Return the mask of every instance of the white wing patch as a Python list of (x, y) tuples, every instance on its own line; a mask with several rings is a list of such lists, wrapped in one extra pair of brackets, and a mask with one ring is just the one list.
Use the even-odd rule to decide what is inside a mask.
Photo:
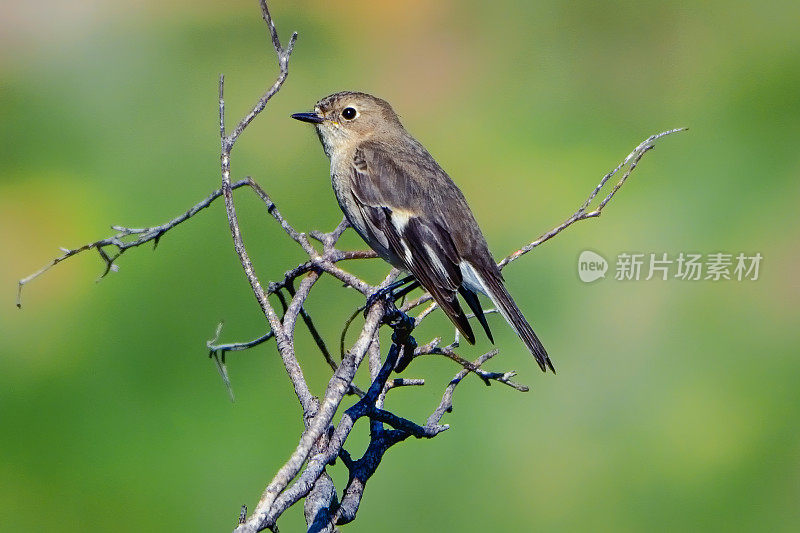
[(481, 292), (490, 298), (495, 307), (520, 338), (524, 338), (519, 329), (516, 327), (507, 310), (499, 301), (496, 295), (489, 291), (485, 283), (480, 275), (472, 265), (466, 261), (462, 261), (459, 266), (462, 273), (463, 280), (463, 284), (468, 288), (474, 292)]
[(391, 209), (391, 222), (399, 234), (401, 234), (407, 225), (410, 219), (414, 214), (410, 211), (399, 209)]
[(478, 292), (491, 297), (483, 281), (478, 273), (472, 265), (466, 261), (461, 261), (459, 265), (462, 275), (464, 285), (473, 292)]
[(406, 261), (409, 266), (412, 262), (413, 257), (410, 249), (402, 236), (405, 229), (411, 217), (416, 215), (410, 211), (401, 209), (395, 209), (389, 208), (391, 211), (390, 222), (400, 236), (401, 236), (400, 241), (403, 248), (404, 256)]

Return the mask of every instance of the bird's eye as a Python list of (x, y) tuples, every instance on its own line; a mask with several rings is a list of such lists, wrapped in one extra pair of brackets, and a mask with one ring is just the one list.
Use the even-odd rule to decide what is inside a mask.
[(357, 112), (355, 108), (352, 107), (348, 107), (343, 110), (341, 114), (343, 118), (347, 120), (351, 120), (355, 118), (357, 116)]

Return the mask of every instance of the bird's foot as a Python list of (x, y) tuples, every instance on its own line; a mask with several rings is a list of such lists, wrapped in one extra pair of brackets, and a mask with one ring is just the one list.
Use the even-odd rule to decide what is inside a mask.
[[(372, 306), (380, 300), (393, 304), (399, 299), (418, 287), (419, 283), (411, 276), (408, 276), (376, 291), (368, 296), (364, 308), (364, 314), (365, 318)], [(402, 286), (407, 285), (406, 288)]]
[(413, 358), (417, 343), (411, 334), (416, 325), (416, 320), (397, 308), (395, 302), (419, 286), (419, 284), (411, 275), (376, 291), (368, 297), (364, 309), (364, 315), (366, 316), (371, 307), (381, 300), (385, 307), (385, 313), (382, 322), (393, 329), (392, 342), (403, 348), (393, 369), (399, 373), (406, 368)]

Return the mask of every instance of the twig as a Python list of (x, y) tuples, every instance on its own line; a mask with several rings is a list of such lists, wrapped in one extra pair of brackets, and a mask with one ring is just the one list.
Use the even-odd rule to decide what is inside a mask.
[(237, 351), (246, 350), (261, 344), (266, 341), (274, 337), (274, 332), (271, 331), (257, 338), (250, 341), (234, 343), (216, 344), (222, 329), (223, 323), (220, 322), (215, 333), (215, 336), (206, 343), (207, 348), (209, 351), (209, 356), (215, 355), (219, 355), (223, 363), (225, 362), (225, 353), (232, 351)]
[[(217, 198), (223, 194), (220, 188), (182, 214), (162, 225), (145, 228), (129, 228), (121, 226), (111, 226), (117, 233), (110, 237), (86, 244), (74, 249), (68, 249), (62, 248), (63, 254), (32, 274), (20, 280), (18, 286), (16, 304), (19, 309), (23, 306), (21, 301), (23, 286), (32, 281), (59, 263), (82, 252), (93, 249), (97, 249), (104, 263), (104, 271), (98, 281), (107, 275), (111, 271), (116, 271), (118, 268), (115, 262), (127, 249), (137, 247), (152, 241), (156, 247), (161, 237), (170, 230), (187, 220), (209, 205)], [(231, 189), (237, 189), (250, 183), (249, 177), (231, 184)], [(114, 246), (117, 250), (116, 254), (109, 256), (103, 249), (109, 246)], [(127, 241), (123, 239), (134, 235), (138, 236), (133, 240)]]
[[(276, 80), (245, 117), (241, 119), (229, 136), (225, 134), (224, 75), (219, 78), (219, 120), (221, 140), (221, 160), (222, 188), (227, 215), (235, 249), (255, 296), (273, 331), (284, 365), (291, 380), (296, 394), (306, 416), (315, 411), (317, 403), (307, 386), (302, 370), (294, 355), (293, 340), (285, 331), (282, 323), (269, 302), (266, 294), (256, 275), (242, 238), (232, 194), (230, 171), (230, 154), (236, 141), (244, 130), (265, 107), (267, 103), (279, 90), (288, 76), (288, 63), (298, 33), (293, 33), (286, 48), (282, 48), (272, 21), (265, 1), (261, 0), (262, 14), (269, 24), (273, 43), (277, 54), (280, 71)], [(280, 223), (279, 215), (271, 200), (268, 209)], [(302, 239), (295, 239), (298, 243), (302, 244)], [(287, 225), (281, 224), (288, 233)], [(258, 193), (260, 188), (254, 187)], [(306, 239), (305, 244), (309, 245)]]
[[(116, 225), (110, 227), (118, 233), (109, 237), (95, 241), (73, 249), (61, 248), (63, 254), (32, 274), (18, 281), (16, 304), (19, 309), (23, 306), (21, 302), (23, 287), (61, 262), (88, 250), (97, 250), (103, 262), (104, 268), (97, 281), (101, 280), (110, 272), (117, 272), (119, 267), (116, 261), (127, 250), (152, 242), (155, 249), (164, 235), (208, 206), (216, 199), (223, 195), (222, 187), (214, 191), (206, 198), (193, 206), (185, 212), (162, 225), (143, 228), (132, 228)], [(330, 265), (347, 260), (375, 258), (376, 254), (370, 250), (360, 250), (344, 251), (331, 249), (324, 261), (309, 261), (301, 264), (286, 273), (285, 279), (281, 282), (270, 284), (268, 294), (284, 288), (296, 278), (314, 269), (333, 270)], [(264, 192), (252, 178), (246, 177), (231, 184), (232, 191), (247, 185), (257, 192)], [(272, 201), (268, 196), (259, 194), (260, 198), (267, 203), (267, 209), (279, 223), (285, 222)], [(330, 233), (324, 234), (331, 242), (331, 248), (348, 226), (341, 223)], [(350, 274), (338, 269), (345, 281), (349, 281), (360, 290), (368, 292), (368, 284), (345, 277)], [(301, 235), (287, 225), (287, 234), (296, 236)], [(116, 248), (116, 253), (110, 255), (104, 249), (112, 246)], [(126, 239), (135, 236), (131, 241)]]
[[(451, 381), (447, 387), (440, 403), (427, 420), (426, 426), (430, 426), (438, 424), (444, 414), (451, 411), (453, 406), (452, 399), (455, 388), (471, 370), (465, 368), (457, 374)], [(472, 363), (474, 367), (478, 368), (498, 353), (498, 350), (493, 350), (480, 356)]]
[(420, 379), (397, 378), (388, 381), (385, 386), (376, 403), (376, 407), (382, 408), (387, 394), (390, 390), (402, 387), (421, 386), (425, 386), (425, 379)]
[[(466, 371), (475, 373), (488, 387), (492, 381), (504, 384), (521, 392), (529, 392), (529, 387), (518, 383), (510, 379), (516, 376), (516, 371), (498, 372), (489, 372), (480, 368), (473, 363), (459, 356), (449, 347), (435, 348), (429, 351), (415, 352), (415, 357), (422, 355), (442, 355), (454, 361), (463, 367)], [(489, 357), (494, 357), (498, 351), (494, 349)]]
[[(300, 307), (300, 314), (312, 337), (326, 361), (333, 371), (335, 371), (338, 365), (336, 364), (328, 350), (324, 340), (317, 329), (310, 316), (302, 305)], [(294, 298), (296, 293), (291, 280), (286, 287), (288, 293)]]
[[(605, 175), (591, 193), (587, 199), (576, 212), (562, 223), (539, 237), (535, 240), (504, 258), (498, 265), (501, 269), (508, 264), (522, 256), (541, 244), (554, 237), (566, 228), (579, 221), (600, 216), (603, 209), (611, 200), (626, 181), (644, 155), (656, 145), (652, 144), (661, 138), (674, 133), (685, 131), (689, 128), (676, 128), (652, 135), (639, 144), (617, 167)], [(589, 206), (606, 184), (610, 178), (627, 165), (628, 168), (610, 192), (599, 204), (594, 210), (587, 212)]]

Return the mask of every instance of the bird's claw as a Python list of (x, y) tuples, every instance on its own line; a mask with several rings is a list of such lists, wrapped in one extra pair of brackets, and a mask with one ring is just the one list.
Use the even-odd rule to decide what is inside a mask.
[(390, 284), (387, 286), (377, 290), (368, 296), (364, 308), (364, 317), (365, 317), (374, 304), (383, 299), (387, 306), (390, 302), (393, 306), (395, 301), (409, 292), (407, 288), (400, 291), (394, 292), (399, 288), (409, 283), (412, 283), (411, 289), (416, 288), (416, 282), (410, 276)]
[[(382, 301), (386, 311), (381, 321), (393, 329), (392, 342), (402, 347), (402, 352), (395, 364), (395, 371), (400, 372), (406, 368), (413, 358), (417, 343), (411, 334), (416, 325), (416, 320), (397, 308), (395, 301), (417, 287), (417, 282), (411, 276), (377, 290), (368, 297), (364, 309), (365, 318), (369, 310), (379, 301)], [(410, 284), (399, 290), (405, 284)]]

